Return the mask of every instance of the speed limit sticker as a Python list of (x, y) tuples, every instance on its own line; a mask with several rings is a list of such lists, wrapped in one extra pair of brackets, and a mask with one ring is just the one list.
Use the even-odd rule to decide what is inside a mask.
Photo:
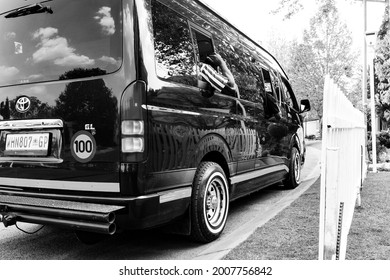
[(71, 144), (71, 152), (73, 157), (78, 161), (82, 163), (85, 163), (91, 161), (94, 156), (96, 152), (96, 142), (92, 134), (87, 131), (79, 131), (72, 137)]

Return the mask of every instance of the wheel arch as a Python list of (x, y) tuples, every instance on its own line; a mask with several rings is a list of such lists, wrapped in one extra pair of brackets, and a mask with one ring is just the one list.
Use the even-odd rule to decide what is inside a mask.
[[(227, 178), (229, 179), (234, 172), (234, 168), (232, 164), (233, 162), (233, 158), (231, 150), (228, 144), (224, 138), (217, 134), (208, 134), (201, 139), (197, 147), (195, 154), (197, 155), (196, 162), (197, 166), (204, 161), (211, 161), (216, 163), (220, 165), (224, 171)], [(230, 187), (230, 179), (229, 182), (229, 189)]]

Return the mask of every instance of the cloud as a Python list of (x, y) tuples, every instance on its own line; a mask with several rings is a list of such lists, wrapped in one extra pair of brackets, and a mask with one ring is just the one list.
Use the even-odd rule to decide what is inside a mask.
[(37, 29), (37, 31), (33, 33), (33, 38), (40, 41), (38, 44), (39, 49), (34, 53), (32, 57), (34, 62), (37, 63), (47, 61), (53, 61), (55, 65), (64, 66), (88, 66), (93, 65), (95, 61), (86, 56), (77, 54), (75, 53), (75, 49), (69, 46), (68, 41), (66, 38), (58, 36), (58, 29), (50, 27)]
[(114, 20), (111, 15), (111, 9), (110, 7), (102, 6), (97, 13), (97, 16), (94, 17), (94, 19), (98, 20), (100, 25), (101, 25), (102, 29), (104, 35), (111, 35), (115, 33), (115, 24)]
[(41, 38), (43, 40), (48, 40), (49, 38), (54, 36), (58, 34), (58, 29), (50, 27), (46, 27), (48, 28), (41, 28), (37, 30), (37, 31), (33, 33), (33, 39), (37, 39)]
[(0, 65), (0, 82), (10, 81), (8, 80), (13, 79), (14, 79), (16, 75), (20, 72), (16, 67), (9, 67)]
[(112, 57), (105, 56), (101, 56), (103, 57), (99, 58), (99, 60), (105, 63), (111, 64), (114, 65), (119, 66), (121, 62), (118, 60)]
[(40, 79), (44, 77), (43, 74), (36, 74), (28, 76), (28, 80), (34, 80), (32, 81)]
[(38, 96), (45, 95), (47, 92), (47, 87), (43, 86), (31, 86), (33, 87), (28, 87), (27, 89), (20, 93), (23, 94), (27, 95)]

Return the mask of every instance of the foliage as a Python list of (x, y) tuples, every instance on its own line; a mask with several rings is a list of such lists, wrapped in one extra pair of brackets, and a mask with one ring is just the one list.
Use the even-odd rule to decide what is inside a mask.
[(389, 26), (388, 15), (389, 11), (387, 6), (381, 27), (378, 33), (378, 39), (376, 49), (375, 69), (375, 73), (377, 77), (377, 97), (377, 108), (378, 114), (382, 120), (390, 123), (390, 85), (389, 81), (390, 71), (390, 33), (388, 30)]
[(300, 11), (303, 7), (302, 2), (301, 4), (300, 0), (280, 0), (279, 4), (277, 9), (273, 10), (272, 13), (275, 14), (283, 12), (284, 14), (284, 19), (289, 19)]
[[(382, 132), (376, 134), (376, 142), (377, 158), (378, 162), (386, 162), (390, 161), (390, 132), (388, 131), (380, 131)], [(370, 157), (370, 161), (371, 160), (372, 145), (372, 140), (371, 133), (369, 130), (368, 135), (367, 148), (369, 152)]]
[(381, 146), (382, 145), (386, 147), (386, 148), (390, 148), (390, 133), (387, 131), (381, 131), (378, 135), (378, 140)]
[[(95, 80), (72, 82), (66, 85), (65, 89), (56, 101), (55, 113), (60, 117), (71, 122), (82, 124), (93, 124), (98, 132), (95, 137), (98, 142), (105, 146), (111, 145), (116, 126), (117, 110), (117, 99), (112, 94), (112, 90), (107, 87), (103, 79), (98, 78)], [(98, 68), (88, 69), (78, 68), (67, 72), (60, 77), (60, 79), (73, 79), (103, 75), (107, 72)], [(73, 128), (79, 130), (84, 129), (84, 127)]]
[[(31, 96), (29, 97), (31, 102), (31, 109), (26, 113), (20, 113), (15, 109), (16, 100), (21, 96), (17, 96), (16, 98), (8, 102), (11, 104), (10, 109), (7, 114), (7, 118), (11, 118), (10, 117), (18, 119), (23, 118), (47, 118), (52, 116), (52, 107), (47, 104), (48, 103), (43, 102), (36, 97), (35, 96)], [(6, 100), (5, 111), (8, 105), (6, 104), (8, 103)]]
[[(303, 8), (302, 0), (279, 0), (278, 7), (272, 11), (270, 12), (273, 14), (280, 14), (282, 13), (285, 20), (289, 19), (298, 14)], [(316, 0), (317, 4), (318, 3), (324, 2), (324, 0)], [(349, 2), (353, 2), (356, 0), (344, 0)]]
[(154, 6), (152, 10), (152, 14), (154, 26), (159, 28), (154, 28), (154, 33), (156, 53), (155, 53), (158, 65), (168, 71), (168, 76), (191, 76), (193, 73), (193, 64), (194, 66), (192, 43), (191, 37), (188, 29), (186, 20), (178, 16), (165, 6), (154, 2)]
[(290, 67), (289, 71), (294, 88), (297, 94), (301, 98), (306, 98), (310, 99), (312, 107), (312, 114), (316, 114), (319, 119), (322, 119), (323, 92), (324, 86), (324, 76), (328, 73), (344, 92), (348, 85), (348, 79), (354, 76), (357, 54), (351, 51), (352, 39), (351, 33), (345, 24), (340, 21), (338, 12), (334, 0), (322, 0), (320, 4), (318, 11), (310, 21), (310, 27), (304, 31), (302, 43), (293, 43), (291, 51), (292, 55)]

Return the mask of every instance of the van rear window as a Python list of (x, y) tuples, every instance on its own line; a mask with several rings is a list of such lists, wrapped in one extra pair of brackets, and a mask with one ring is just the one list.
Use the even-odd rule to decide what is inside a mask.
[(102, 69), (96, 73), (110, 73), (115, 71), (120, 67), (122, 60), (122, 36), (121, 1), (115, 0), (48, 0), (44, 1), (2, 0), (0, 8), (0, 86), (58, 80), (63, 78), (66, 72), (76, 69)]

